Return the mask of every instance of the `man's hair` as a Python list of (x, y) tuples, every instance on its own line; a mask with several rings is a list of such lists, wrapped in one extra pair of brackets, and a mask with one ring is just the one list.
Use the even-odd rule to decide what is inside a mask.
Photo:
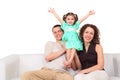
[(60, 27), (62, 31), (63, 31), (61, 27), (61, 25), (57, 24), (53, 26), (52, 30), (52, 32), (54, 28), (59, 27)]

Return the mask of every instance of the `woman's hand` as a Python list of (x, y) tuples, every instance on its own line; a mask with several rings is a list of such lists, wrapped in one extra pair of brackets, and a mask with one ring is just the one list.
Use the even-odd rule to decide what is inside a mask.
[(80, 70), (82, 71), (78, 72), (78, 74), (85, 74), (88, 73), (84, 71), (86, 70)]

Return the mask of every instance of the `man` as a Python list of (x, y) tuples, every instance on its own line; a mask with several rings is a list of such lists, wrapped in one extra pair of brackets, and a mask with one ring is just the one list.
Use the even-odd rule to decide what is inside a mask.
[(56, 40), (56, 42), (49, 42), (51, 41), (47, 42), (47, 44), (45, 46), (45, 63), (44, 67), (39, 70), (27, 72), (23, 74), (22, 79), (23, 80), (73, 80), (73, 79), (72, 75), (69, 74), (66, 69), (65, 65), (63, 63), (65, 60), (65, 54), (64, 54), (65, 52), (65, 48), (63, 48), (61, 40), (62, 38), (63, 32), (60, 26), (61, 25), (55, 25), (52, 29), (53, 34)]

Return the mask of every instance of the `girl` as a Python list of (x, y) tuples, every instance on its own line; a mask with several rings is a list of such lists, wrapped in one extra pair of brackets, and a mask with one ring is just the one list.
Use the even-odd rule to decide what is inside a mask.
[(74, 69), (79, 68), (78, 66), (80, 66), (75, 64), (80, 63), (76, 61), (79, 61), (75, 59), (78, 59), (76, 54), (76, 50), (83, 50), (83, 46), (81, 45), (83, 45), (78, 35), (77, 31), (79, 28), (80, 23), (84, 21), (86, 19), (91, 15), (95, 14), (95, 11), (93, 10), (91, 11), (87, 14), (81, 19), (78, 21), (78, 17), (77, 14), (75, 14), (71, 12), (68, 13), (63, 16), (63, 19), (61, 19), (55, 11), (54, 8), (50, 8), (48, 11), (54, 15), (58, 20), (61, 24), (61, 28), (64, 30), (64, 34), (63, 35), (62, 40), (64, 43), (64, 45), (66, 49), (66, 53), (67, 61), (64, 62), (64, 63), (68, 68), (71, 67)]

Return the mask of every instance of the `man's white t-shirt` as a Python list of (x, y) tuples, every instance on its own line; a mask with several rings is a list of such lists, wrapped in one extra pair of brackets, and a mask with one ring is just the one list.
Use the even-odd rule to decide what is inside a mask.
[[(65, 57), (66, 54), (64, 54), (62, 55), (57, 58), (53, 60), (48, 62), (47, 61), (46, 62), (44, 58), (44, 67), (45, 67), (57, 70), (66, 71), (66, 68), (64, 64), (62, 63), (66, 60)], [(61, 50), (62, 50), (62, 46), (58, 43), (49, 41), (49, 42), (46, 43), (45, 48), (45, 54), (44, 52), (45, 56), (51, 53), (52, 52), (57, 52)]]

